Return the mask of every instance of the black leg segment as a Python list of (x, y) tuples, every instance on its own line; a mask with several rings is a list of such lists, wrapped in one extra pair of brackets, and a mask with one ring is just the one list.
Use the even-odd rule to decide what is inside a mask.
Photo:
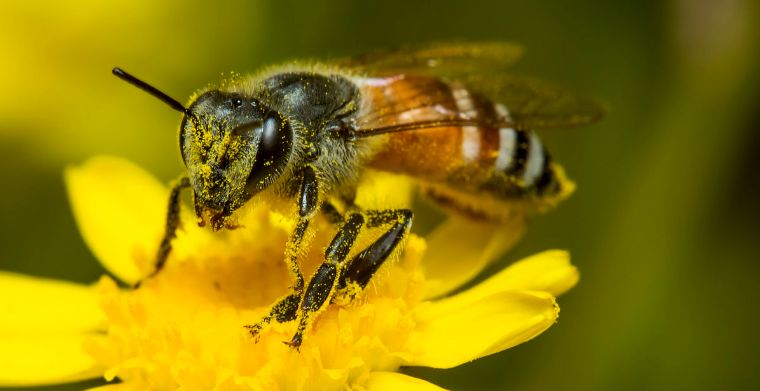
[(291, 321), (296, 319), (304, 290), (304, 277), (298, 259), (302, 249), (303, 241), (311, 220), (319, 205), (319, 189), (316, 175), (312, 167), (308, 166), (303, 170), (301, 185), (297, 199), (298, 203), (299, 217), (294, 230), (291, 234), (286, 245), (285, 256), (288, 268), (295, 280), (291, 293), (278, 301), (271, 309), (269, 314), (255, 324), (246, 326), (251, 334), (257, 338), (264, 326), (275, 320), (280, 323)]
[[(180, 191), (189, 187), (190, 183), (188, 177), (181, 177), (172, 187), (169, 197), (165, 230), (164, 235), (158, 249), (153, 271), (149, 274), (147, 278), (155, 276), (162, 270), (172, 249), (172, 241), (176, 236), (176, 231), (180, 224)], [(139, 287), (142, 281), (138, 281), (135, 285), (135, 289)]]
[(312, 167), (307, 166), (302, 173), (302, 181), (298, 199), (299, 217), (295, 230), (291, 235), (286, 246), (286, 258), (289, 270), (295, 279), (294, 288), (294, 292), (299, 294), (302, 293), (304, 285), (304, 277), (298, 262), (298, 257), (300, 253), (302, 242), (311, 219), (316, 211), (318, 206), (318, 184), (315, 172)]
[(321, 211), (323, 215), (327, 218), (330, 223), (334, 225), (338, 225), (343, 223), (343, 217), (342, 215), (335, 205), (329, 202), (324, 202), (321, 207)]
[(297, 349), (303, 341), (303, 335), (307, 328), (312, 315), (320, 311), (328, 301), (334, 290), (340, 270), (364, 223), (364, 217), (357, 213), (349, 216), (326, 250), (325, 255), (325, 260), (313, 275), (305, 291), (300, 305), (298, 317), (298, 327), (296, 333), (288, 344)]
[(313, 167), (308, 166), (303, 169), (302, 176), (302, 182), (299, 197), (299, 216), (302, 218), (307, 218), (312, 216), (318, 207), (318, 194), (319, 196), (318, 182)]
[(270, 323), (273, 319), (280, 323), (296, 320), (298, 307), (301, 299), (301, 293), (291, 293), (283, 298), (273, 306), (268, 315), (255, 324), (245, 326), (257, 341), (264, 326)]
[(357, 283), (362, 290), (369, 282), (374, 274), (403, 239), (411, 226), (413, 214), (411, 210), (403, 209), (399, 210), (379, 211), (368, 212), (369, 220), (368, 226), (378, 226), (386, 224), (392, 224), (389, 230), (384, 233), (375, 241), (351, 260), (340, 277), (338, 288), (344, 288), (350, 283)]
[[(408, 233), (411, 225), (413, 214), (408, 208), (398, 210), (376, 210), (349, 214), (333, 239), (325, 252), (325, 259), (312, 276), (305, 288), (300, 291), (296, 289), (273, 306), (270, 314), (254, 325), (247, 326), (252, 335), (258, 337), (263, 327), (273, 320), (280, 322), (297, 320), (297, 329), (291, 340), (285, 343), (298, 350), (303, 342), (304, 335), (315, 315), (324, 309), (334, 297), (337, 290), (351, 287), (341, 293), (358, 292), (366, 286), (377, 271)], [(371, 227), (387, 227), (380, 237), (349, 261), (348, 256), (359, 234), (365, 225)], [(300, 230), (301, 224), (300, 220), (293, 237), (303, 236)], [(290, 243), (300, 243), (300, 239), (291, 239)], [(330, 209), (332, 205), (325, 203), (322, 208)], [(298, 266), (294, 259), (289, 265)], [(334, 216), (338, 214), (331, 211), (326, 212)], [(343, 297), (353, 298), (353, 293)], [(301, 201), (306, 199), (302, 193)], [(301, 216), (310, 216), (312, 213)]]

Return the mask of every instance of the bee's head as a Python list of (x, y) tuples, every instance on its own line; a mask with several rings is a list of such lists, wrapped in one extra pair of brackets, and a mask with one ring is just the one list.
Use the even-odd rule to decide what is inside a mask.
[(113, 68), (113, 74), (165, 102), (174, 109), (183, 113), (184, 117), (180, 127), (180, 149), (194, 193), (196, 212), (203, 222), (211, 218), (214, 228), (220, 228), (220, 222), (254, 195), (273, 183), (285, 170), (292, 154), (293, 134), (292, 128), (285, 117), (261, 104), (258, 100), (238, 94), (211, 90), (200, 95), (187, 107), (155, 88), (118, 68)]
[(180, 127), (180, 148), (195, 195), (196, 204), (217, 214), (227, 215), (245, 203), (251, 196), (269, 186), (282, 174), (291, 156), (293, 135), (289, 122), (280, 114), (263, 106), (258, 100), (237, 94), (213, 90), (202, 94), (189, 106)]

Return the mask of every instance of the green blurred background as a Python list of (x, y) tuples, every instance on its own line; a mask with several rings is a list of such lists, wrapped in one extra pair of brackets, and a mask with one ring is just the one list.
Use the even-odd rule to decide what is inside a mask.
[[(751, 389), (760, 382), (760, 317), (757, 313), (760, 239), (760, 77), (760, 3), (753, 1), (560, 1), (554, 2), (480, 1), (432, 1), (228, 2), (212, 5), (194, 1), (134, 1), (100, 3), (6, 2), (0, 20), (0, 217), (0, 269), (83, 282), (93, 282), (102, 271), (79, 237), (67, 203), (61, 177), (63, 167), (97, 154), (115, 154), (133, 160), (168, 182), (182, 170), (176, 139), (179, 114), (110, 75), (111, 66), (120, 65), (184, 101), (195, 89), (220, 80), (222, 72), (255, 70), (260, 66), (295, 58), (326, 58), (413, 43), (453, 40), (507, 40), (522, 43), (528, 52), (515, 71), (548, 79), (605, 101), (612, 110), (602, 123), (583, 129), (542, 132), (545, 142), (579, 185), (577, 193), (556, 212), (534, 219), (524, 240), (494, 270), (515, 259), (548, 248), (568, 248), (582, 273), (580, 285), (560, 300), (562, 311), (559, 323), (542, 336), (517, 348), (450, 370), (407, 369), (411, 373), (452, 389), (592, 390), (651, 389)], [(80, 389), (89, 383), (48, 389)]]

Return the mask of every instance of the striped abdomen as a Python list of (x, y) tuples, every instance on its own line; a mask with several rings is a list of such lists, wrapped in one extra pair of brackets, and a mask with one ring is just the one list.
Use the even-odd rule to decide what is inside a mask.
[(558, 165), (552, 163), (549, 155), (534, 132), (509, 126), (512, 122), (507, 108), (500, 104), (492, 102), (460, 85), (447, 83), (431, 77), (406, 75), (393, 78), (362, 80), (362, 107), (357, 118), (358, 129), (401, 123), (435, 120), (455, 116), (465, 117), (486, 124), (504, 124), (498, 125), (442, 127), (415, 130), (388, 134), (382, 147), (370, 162), (370, 166), (384, 170), (406, 174), (419, 179), (430, 196), (441, 203), (469, 204), (482, 201), (485, 195), (497, 203), (523, 204), (527, 201), (538, 206), (558, 197), (567, 189), (563, 189), (564, 178)]

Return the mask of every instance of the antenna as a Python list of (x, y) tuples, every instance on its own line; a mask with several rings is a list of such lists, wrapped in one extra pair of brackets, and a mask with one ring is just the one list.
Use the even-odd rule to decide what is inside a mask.
[(175, 110), (183, 113), (192, 117), (194, 117), (191, 111), (176, 100), (154, 87), (130, 74), (118, 67), (114, 67), (112, 71), (114, 75), (140, 89), (161, 100)]

